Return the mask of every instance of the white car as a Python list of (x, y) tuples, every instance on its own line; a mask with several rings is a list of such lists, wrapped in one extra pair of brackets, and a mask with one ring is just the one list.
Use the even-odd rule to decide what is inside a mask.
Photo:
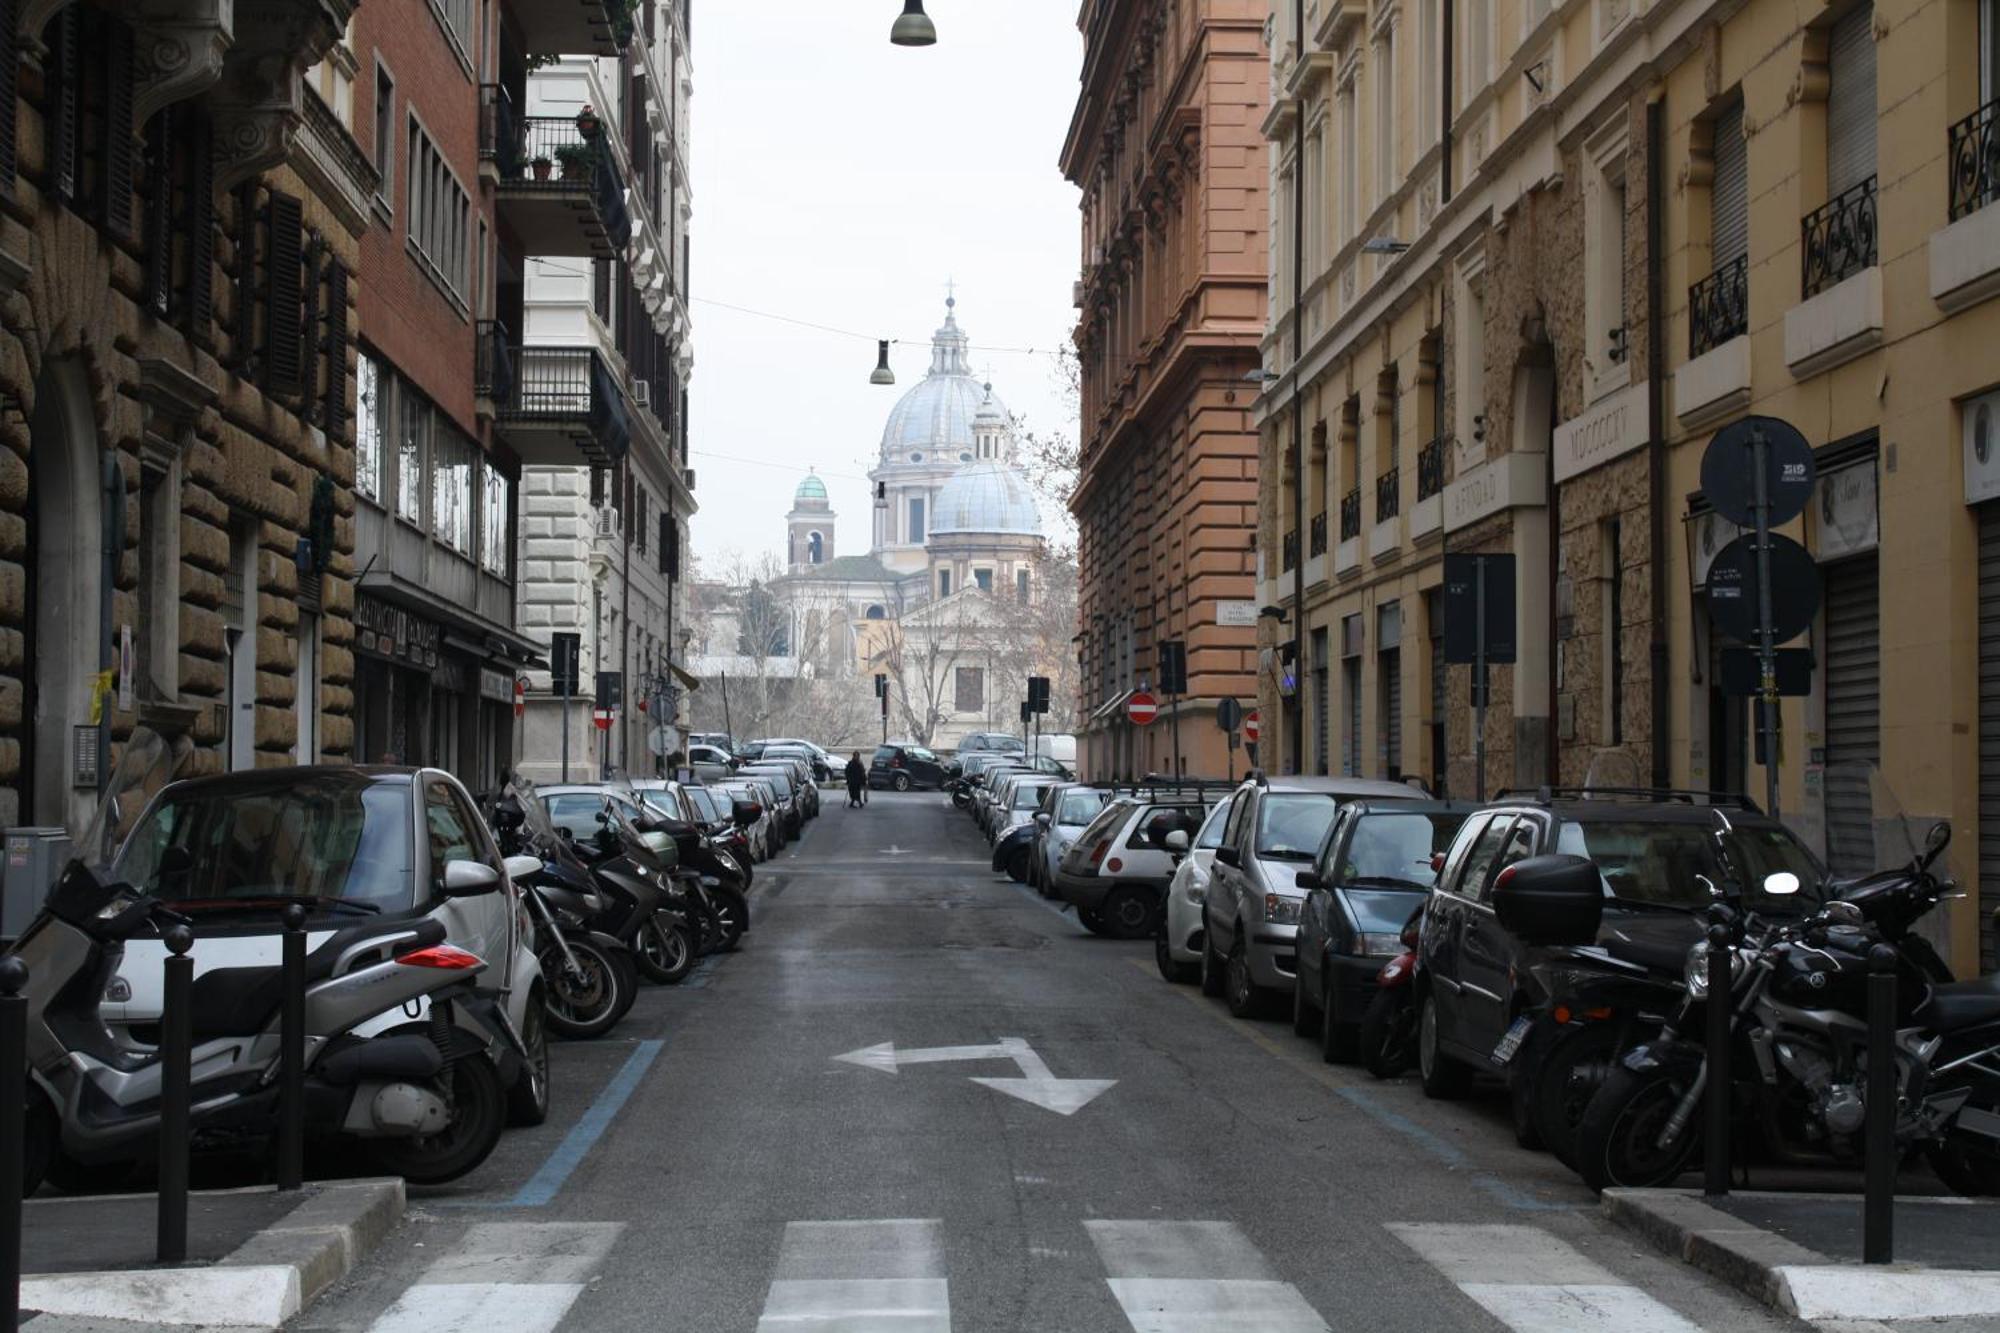
[(1030, 858), (1029, 883), (1046, 897), (1054, 897), (1054, 872), (1073, 841), (1094, 821), (1111, 797), (1107, 789), (1080, 784), (1065, 784), (1054, 799), (1052, 810), (1036, 817), (1041, 829)]
[[(1156, 936), (1156, 961), (1162, 977), (1171, 982), (1188, 984), (1198, 980), (1201, 956), (1203, 907), (1216, 848), (1221, 845), (1223, 832), (1235, 800), (1233, 793), (1213, 808), (1184, 851), (1168, 887), (1161, 930)], [(1169, 834), (1168, 843), (1171, 848), (1184, 834)]]
[(736, 762), (731, 755), (715, 746), (702, 744), (690, 744), (687, 753), (688, 764), (698, 779), (705, 783), (714, 783), (726, 779), (735, 771)]

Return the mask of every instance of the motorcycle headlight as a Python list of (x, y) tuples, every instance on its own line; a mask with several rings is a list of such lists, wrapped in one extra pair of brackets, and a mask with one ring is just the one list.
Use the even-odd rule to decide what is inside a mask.
[[(1705, 942), (1697, 942), (1688, 950), (1684, 970), (1684, 978), (1690, 996), (1697, 999), (1705, 998), (1709, 989), (1709, 945)], [(1731, 986), (1741, 976), (1745, 963), (1741, 950), (1731, 950)]]
[(1295, 898), (1267, 892), (1264, 899), (1266, 923), (1284, 925), (1295, 925), (1299, 922), (1304, 902), (1303, 898)]
[(1404, 950), (1399, 932), (1361, 932), (1355, 937), (1358, 955), (1366, 958), (1392, 958), (1400, 955)]

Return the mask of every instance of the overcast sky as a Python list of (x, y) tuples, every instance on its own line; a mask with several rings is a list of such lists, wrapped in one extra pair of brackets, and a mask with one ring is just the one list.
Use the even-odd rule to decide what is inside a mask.
[[(1056, 166), (1075, 100), (1082, 47), (1075, 0), (928, 0), (941, 39), (933, 48), (893, 48), (886, 39), (900, 0), (732, 0), (695, 6), (693, 136), (691, 461), (698, 474), (692, 547), (711, 571), (733, 554), (781, 553), (790, 494), (810, 464), (826, 480), (837, 515), (837, 555), (866, 553), (873, 505), (867, 481), (888, 411), (928, 368), (929, 337), (942, 321), (947, 279), (956, 279), (959, 321), (974, 343), (973, 364), (1031, 429), (1065, 428), (1050, 356), (986, 349), (1057, 348), (1070, 337), (1079, 249), (1077, 195)], [(903, 342), (890, 353), (896, 387), (870, 386), (874, 342), (746, 315), (717, 302)]]

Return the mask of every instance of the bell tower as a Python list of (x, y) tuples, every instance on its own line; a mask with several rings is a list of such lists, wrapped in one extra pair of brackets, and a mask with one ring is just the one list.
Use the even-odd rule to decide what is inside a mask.
[(835, 518), (824, 483), (810, 470), (795, 491), (793, 508), (786, 516), (787, 530), (786, 567), (791, 574), (808, 573), (834, 559), (834, 524)]

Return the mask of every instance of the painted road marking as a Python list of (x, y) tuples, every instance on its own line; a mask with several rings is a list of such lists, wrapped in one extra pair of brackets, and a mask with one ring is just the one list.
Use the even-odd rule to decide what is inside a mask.
[(971, 1081), (1064, 1116), (1070, 1116), (1116, 1084), (1116, 1079), (1055, 1078), (1049, 1067), (1024, 1038), (1009, 1037), (992, 1044), (899, 1049), (891, 1041), (837, 1055), (833, 1059), (892, 1074), (905, 1064), (934, 1063), (1012, 1059), (1021, 1073), (1015, 1078), (973, 1077)]
[(1136, 1333), (1328, 1333), (1327, 1325), (1291, 1284), (1277, 1280), (1265, 1258), (1234, 1224), (1220, 1221), (1089, 1220), (1084, 1223), (1107, 1274), (1107, 1283)]
[(549, 1205), (615, 1119), (636, 1090), (664, 1045), (659, 1039), (639, 1042), (625, 1063), (539, 1169), (517, 1193), (500, 1206), (535, 1207)]
[(1472, 1300), (1510, 1328), (1526, 1333), (1556, 1328), (1582, 1333), (1700, 1333), (1699, 1327), (1643, 1291), (1624, 1282), (1556, 1236), (1535, 1227), (1521, 1225), (1404, 1223), (1388, 1225), (1388, 1230), (1446, 1276)]
[(610, 1251), (623, 1227), (613, 1223), (493, 1223), (474, 1225), (370, 1326), (370, 1333), (553, 1333)]
[(790, 1222), (756, 1333), (796, 1333), (800, 1330), (836, 1330), (840, 1333), (950, 1333), (950, 1311), (940, 1223), (936, 1218)]

